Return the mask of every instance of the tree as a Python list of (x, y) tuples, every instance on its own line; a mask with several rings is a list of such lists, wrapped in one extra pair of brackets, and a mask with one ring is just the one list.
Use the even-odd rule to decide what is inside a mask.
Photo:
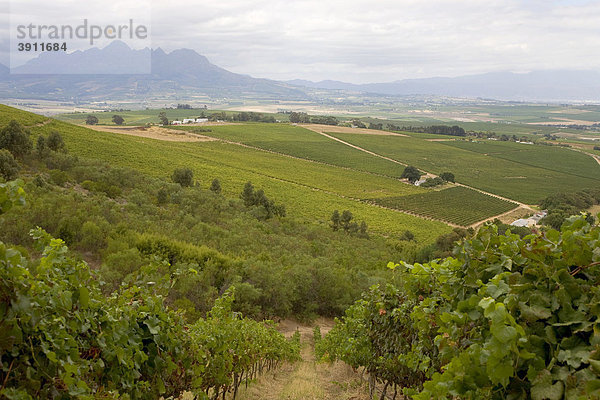
[(16, 161), (13, 156), (9, 151), (5, 149), (0, 149), (0, 176), (4, 178), (4, 180), (9, 181), (15, 179), (18, 175), (19, 167)]
[(174, 170), (172, 177), (173, 182), (178, 183), (183, 187), (187, 187), (192, 186), (193, 182), (193, 171), (188, 168), (180, 168)]
[(254, 188), (251, 182), (249, 180), (245, 185), (241, 194), (240, 197), (243, 201), (246, 207), (250, 207), (255, 204), (254, 203), (255, 199), (254, 192)]
[(440, 178), (447, 182), (451, 182), (454, 183), (455, 181), (455, 177), (453, 173), (449, 172), (442, 172), (444, 173), (440, 174)]
[(49, 135), (47, 141), (47, 145), (50, 150), (55, 151), (60, 151), (65, 149), (65, 145), (62, 137), (59, 132), (55, 131), (52, 131)]
[(416, 167), (412, 166), (407, 166), (404, 170), (401, 176), (402, 179), (407, 178), (410, 183), (414, 183), (421, 178), (421, 173)]
[(46, 142), (46, 138), (44, 136), (40, 135), (37, 139), (36, 144), (36, 150), (40, 158), (44, 157), (48, 152), (48, 147)]
[(122, 116), (118, 115), (113, 115), (112, 120), (116, 125), (122, 125), (124, 122), (124, 118)]
[(336, 231), (338, 231), (340, 227), (341, 222), (341, 218), (338, 210), (336, 208), (333, 213), (331, 217), (332, 225), (331, 225), (333, 230)]
[(11, 120), (7, 126), (0, 130), (0, 149), (6, 149), (11, 152), (14, 157), (22, 157), (30, 153), (33, 146), (30, 138), (29, 137), (29, 132), (25, 130), (25, 128), (15, 120)]
[(210, 188), (211, 191), (217, 194), (220, 194), (222, 190), (220, 182), (216, 177), (212, 182)]
[(88, 125), (95, 125), (99, 122), (97, 117), (93, 115), (88, 115), (85, 122)]
[(166, 111), (165, 113), (164, 111), (159, 113), (158, 117), (162, 125), (168, 125), (169, 123), (169, 121), (166, 115)]
[(310, 121), (308, 114), (304, 113), (292, 112), (289, 117), (290, 122), (293, 123), (309, 123)]

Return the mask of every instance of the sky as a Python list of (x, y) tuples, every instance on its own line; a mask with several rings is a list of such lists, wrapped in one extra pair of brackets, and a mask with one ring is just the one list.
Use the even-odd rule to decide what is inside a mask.
[[(129, 0), (82, 1), (64, 0), (12, 0), (12, 10), (19, 8), (32, 16), (40, 13), (46, 23), (61, 23), (63, 19), (78, 20), (85, 18), (110, 22), (128, 18), (135, 13), (147, 14), (151, 29), (151, 46), (170, 51), (180, 48), (191, 48), (204, 55), (213, 63), (234, 72), (272, 79), (306, 79), (315, 81), (329, 79), (357, 83), (380, 82), (436, 76), (454, 76), (497, 71), (527, 72), (533, 70), (562, 69), (600, 69), (600, 1), (567, 0), (343, 0), (225, 0), (206, 2), (187, 0)], [(7, 65), (10, 31), (8, 1), (0, 0), (1, 29), (0, 38), (0, 62)]]

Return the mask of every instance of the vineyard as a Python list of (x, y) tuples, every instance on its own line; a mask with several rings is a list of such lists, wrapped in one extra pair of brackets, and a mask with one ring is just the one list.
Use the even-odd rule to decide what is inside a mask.
[(455, 251), (456, 257), (424, 264), (388, 264), (396, 276), (386, 285), (375, 286), (350, 308), (329, 333), (317, 343), (317, 353), (326, 360), (341, 360), (368, 373), (372, 392), (376, 382), (383, 385), (383, 399), (387, 390), (395, 398), (400, 394), (420, 400), (455, 398), (478, 399), (517, 399), (548, 400), (600, 398), (600, 333), (598, 326), (600, 291), (598, 284), (600, 277), (600, 226), (591, 227), (582, 217), (571, 217), (561, 231), (549, 230), (543, 234), (526, 236), (522, 239), (517, 235), (498, 235), (495, 225), (486, 226), (472, 239), (461, 243)]
[(489, 217), (509, 211), (518, 205), (514, 203), (504, 200), (463, 187), (453, 187), (447, 189), (414, 195), (397, 197), (390, 197), (368, 200), (382, 206), (412, 212), (432, 218), (437, 218), (463, 226), (468, 226)]
[(378, 232), (401, 233), (408, 229), (415, 233), (419, 241), (429, 242), (450, 229), (441, 222), (425, 221), (420, 218), (371, 206), (357, 199), (376, 196), (421, 193), (423, 189), (416, 188), (393, 179), (287, 157), (222, 142), (174, 143), (104, 132), (99, 132), (58, 121), (54, 121), (44, 126), (31, 129), (33, 135), (47, 134), (54, 130), (60, 131), (70, 152), (86, 158), (98, 159), (116, 166), (131, 168), (156, 177), (169, 177), (174, 168), (187, 167), (192, 169), (199, 182), (206, 185), (215, 178), (219, 178), (223, 185), (224, 194), (236, 198), (246, 181), (250, 181), (261, 187), (287, 206), (289, 214), (302, 219), (328, 221), (334, 209), (349, 209), (359, 218), (364, 220)]
[[(221, 139), (242, 143), (267, 150), (302, 158), (361, 171), (365, 171), (395, 177), (400, 176), (403, 170), (402, 166), (386, 160), (372, 156), (329, 139), (311, 130), (298, 126), (283, 124), (247, 124), (243, 125), (216, 126), (211, 127), (211, 132), (202, 132), (202, 134)], [(179, 127), (178, 129), (194, 132), (196, 128), (188, 127)]]
[[(548, 146), (529, 146), (531, 153), (509, 151), (504, 154), (490, 154), (471, 151), (477, 144), (468, 149), (461, 148), (461, 142), (452, 141), (432, 142), (410, 137), (359, 135), (347, 133), (332, 133), (331, 135), (368, 150), (437, 174), (447, 171), (453, 172), (457, 182), (485, 191), (529, 204), (536, 204), (547, 195), (561, 191), (565, 192), (597, 187), (600, 183), (600, 166), (591, 158), (568, 149), (555, 148)], [(518, 144), (501, 142), (493, 146), (504, 146), (508, 150), (514, 150), (513, 146), (528, 146)]]
[[(230, 291), (217, 300), (206, 318), (188, 326), (180, 314), (165, 307), (164, 299), (175, 280), (195, 271), (174, 269), (158, 281), (146, 281), (147, 270), (141, 269), (135, 282), (125, 283), (115, 292), (106, 297), (101, 292), (97, 279), (86, 264), (68, 257), (63, 241), (52, 237), (39, 228), (31, 232), (43, 257), (32, 261), (21, 251), (0, 242), (0, 297), (3, 305), (0, 323), (3, 332), (0, 350), (0, 395), (10, 399), (24, 399), (66, 397), (84, 399), (105, 398), (153, 399), (163, 396), (177, 396), (186, 391), (192, 391), (197, 398), (216, 398), (231, 392), (234, 399), (241, 384), (246, 385), (264, 370), (276, 368), (280, 363), (298, 361), (300, 346), (298, 335), (288, 340), (270, 324), (244, 318), (230, 309), (235, 295)], [(0, 192), (3, 200), (1, 212), (8, 211), (10, 204), (21, 200), (22, 194), (15, 186), (1, 185)]]

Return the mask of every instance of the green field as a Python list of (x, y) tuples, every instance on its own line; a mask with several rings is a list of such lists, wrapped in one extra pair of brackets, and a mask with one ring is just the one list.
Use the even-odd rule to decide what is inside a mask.
[[(106, 161), (121, 166), (131, 167), (156, 176), (168, 177), (174, 168), (191, 166), (201, 184), (207, 185), (215, 176), (220, 179), (228, 196), (237, 196), (245, 182), (249, 180), (286, 205), (291, 214), (325, 223), (334, 209), (351, 209), (357, 218), (366, 220), (373, 229), (382, 233), (396, 233), (409, 229), (417, 231), (424, 240), (430, 240), (446, 228), (438, 224), (434, 233), (427, 233), (427, 228), (418, 225), (423, 221), (401, 213), (380, 210), (357, 199), (376, 199), (376, 203), (461, 225), (468, 225), (515, 208), (513, 204), (463, 188), (440, 190), (418, 188), (398, 181), (403, 166), (358, 150), (301, 127), (287, 124), (247, 123), (208, 127), (209, 133), (191, 126), (176, 128), (259, 148), (254, 149), (220, 141), (195, 143), (175, 143), (94, 131), (56, 121), (46, 126), (33, 128), (33, 132), (47, 132), (54, 129), (66, 133), (66, 140), (72, 152)], [(559, 191), (575, 191), (600, 184), (600, 166), (589, 156), (563, 148), (481, 140), (472, 142), (439, 135), (413, 134), (407, 137), (333, 133), (331, 135), (374, 152), (437, 174), (446, 171), (454, 173), (458, 182), (515, 200), (535, 204), (547, 195)], [(119, 114), (138, 123), (155, 121), (158, 109)], [(167, 110), (173, 119), (191, 115), (200, 110)], [(86, 114), (67, 114), (60, 118), (81, 123)], [(113, 113), (97, 113), (101, 122), (109, 124)], [(460, 211), (460, 196), (472, 202)], [(428, 141), (424, 138), (441, 138), (449, 140), (439, 142)]]
[[(361, 135), (346, 133), (332, 133), (331, 135), (353, 144), (374, 152), (437, 174), (446, 171), (454, 173), (458, 182), (492, 193), (530, 204), (536, 204), (547, 195), (561, 191), (575, 191), (600, 186), (600, 166), (591, 158), (570, 150), (546, 146), (531, 146), (512, 143), (496, 142), (488, 146), (498, 152), (501, 147), (505, 152), (498, 156), (474, 150), (479, 145), (460, 142), (432, 142), (410, 137)], [(524, 151), (514, 151), (516, 146), (523, 146)], [(460, 146), (471, 147), (467, 150)]]
[[(61, 122), (55, 121), (50, 124), (32, 129), (33, 134), (47, 133), (54, 129), (62, 133), (71, 153), (108, 162), (112, 165), (133, 168), (154, 176), (169, 177), (175, 167), (191, 167), (199, 183), (207, 187), (214, 178), (220, 178), (225, 195), (237, 197), (246, 181), (252, 181), (255, 186), (264, 189), (268, 196), (285, 205), (291, 218), (314, 220), (326, 225), (334, 209), (351, 210), (357, 220), (365, 220), (372, 231), (384, 234), (399, 234), (408, 229), (415, 233), (419, 241), (430, 242), (440, 235), (448, 231), (449, 227), (440, 222), (428, 221), (395, 211), (382, 209), (348, 197), (369, 197), (375, 194), (412, 193), (421, 190), (391, 179), (338, 168), (319, 165), (309, 162), (220, 142), (176, 143), (95, 131)], [(343, 190), (344, 194), (336, 193), (332, 190)], [(324, 181), (323, 176), (331, 178), (330, 182)], [(318, 189), (326, 184), (326, 191)], [(348, 174), (355, 174), (350, 180)]]
[(420, 194), (407, 196), (370, 199), (375, 203), (383, 206), (400, 210), (409, 210), (428, 217), (442, 219), (449, 222), (463, 226), (467, 226), (478, 222), (492, 215), (497, 215), (511, 210), (517, 205), (464, 187), (453, 187), (451, 188), (422, 195)]
[[(389, 161), (369, 155), (327, 138), (313, 131), (297, 126), (286, 124), (247, 124), (242, 126), (238, 125), (210, 126), (211, 132), (200, 132), (201, 134), (221, 139), (242, 143), (267, 150), (315, 161), (394, 177), (399, 177), (402, 173), (404, 167)], [(189, 127), (181, 127), (180, 129), (193, 132), (199, 128)]]

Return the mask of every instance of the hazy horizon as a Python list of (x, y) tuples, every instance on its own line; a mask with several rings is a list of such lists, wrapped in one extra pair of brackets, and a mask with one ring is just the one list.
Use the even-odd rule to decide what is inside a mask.
[[(280, 0), (260, 0), (251, 4), (238, 0), (200, 5), (189, 0), (151, 1), (151, 47), (170, 51), (187, 47), (205, 56), (213, 63), (230, 71), (262, 78), (281, 80), (302, 79), (314, 81), (333, 80), (356, 83), (388, 82), (405, 79), (436, 77), (452, 77), (500, 71), (523, 72), (538, 70), (600, 70), (600, 37), (597, 26), (600, 15), (600, 2), (578, 0), (548, 1), (459, 1), (437, 0), (422, 2), (411, 0), (394, 1), (386, 0), (374, 4), (361, 0), (318, 2), (314, 0), (287, 2)], [(86, 17), (99, 21), (111, 21), (117, 17), (128, 18), (127, 12), (135, 13), (127, 1), (120, 0), (107, 3), (76, 3), (66, 0), (58, 0), (48, 4), (39, 0), (19, 0), (19, 4), (25, 4), (43, 14), (45, 22), (59, 21), (68, 9), (73, 21)], [(9, 2), (4, 1), (0, 61), (7, 66), (9, 43)], [(102, 4), (104, 14), (90, 11)]]

